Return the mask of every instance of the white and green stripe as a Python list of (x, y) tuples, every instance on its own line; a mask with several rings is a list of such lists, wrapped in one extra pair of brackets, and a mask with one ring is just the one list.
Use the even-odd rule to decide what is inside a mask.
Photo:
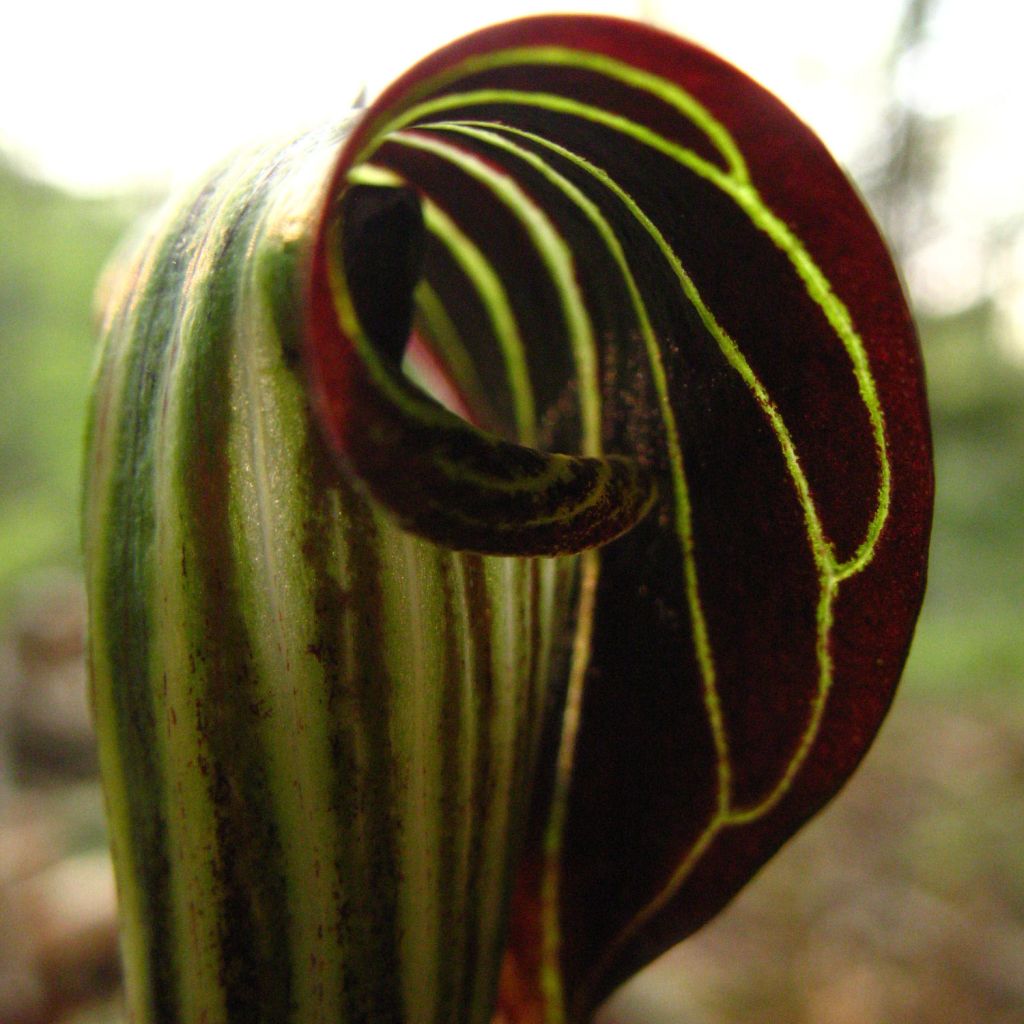
[(148, 264), (150, 281), (109, 324), (93, 408), (86, 518), (93, 682), (122, 907), (129, 1007), (138, 1024), (345, 1021), (490, 1021), (513, 852), (519, 846), (555, 643), (567, 611), (552, 595), (572, 562), (496, 559), (447, 551), (406, 534), (338, 477), (309, 418), (303, 383), (286, 358), (271, 294), (256, 275), (260, 253), (286, 243), (297, 211), (275, 207), (257, 177), (224, 179), (175, 229), (193, 240), (169, 242)]

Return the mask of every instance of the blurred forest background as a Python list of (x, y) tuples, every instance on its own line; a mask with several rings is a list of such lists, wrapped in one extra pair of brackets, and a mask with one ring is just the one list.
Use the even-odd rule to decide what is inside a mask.
[[(721, 918), (620, 991), (601, 1014), (604, 1024), (1018, 1024), (1024, 1021), (1024, 323), (1024, 172), (1015, 205), (971, 235), (960, 279), (928, 276), (938, 247), (953, 245), (942, 208), (946, 169), (972, 137), (963, 115), (935, 114), (900, 83), (928, 45), (933, 3), (909, 2), (883, 71), (891, 85), (883, 119), (850, 169), (878, 216), (909, 278), (928, 369), (939, 492), (928, 597), (902, 690), (877, 745), (842, 797), (788, 846)], [(0, 161), (0, 1022), (7, 1024), (111, 1024), (119, 1018), (113, 898), (86, 697), (81, 637), (83, 618), (77, 524), (82, 420), (94, 349), (91, 301), (99, 270), (128, 223), (159, 197), (146, 195), (101, 199), (76, 197), (31, 177), (8, 158)]]

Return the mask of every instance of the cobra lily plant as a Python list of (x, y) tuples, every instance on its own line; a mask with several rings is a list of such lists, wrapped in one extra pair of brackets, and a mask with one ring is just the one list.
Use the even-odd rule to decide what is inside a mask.
[(932, 492), (930, 444), (919, 350), (896, 273), (869, 214), (820, 141), (778, 101), (732, 66), (691, 44), (636, 23), (553, 15), (476, 32), (431, 55), (344, 124), (240, 155), (159, 216), (105, 278), (106, 313), (88, 435), (84, 515), (93, 695), (119, 894), (128, 1012), (134, 1024), (486, 1024), (498, 1015), (517, 1024), (580, 1024), (615, 986), (716, 914), (789, 836), (836, 793), (865, 753), (893, 696), (923, 592)]

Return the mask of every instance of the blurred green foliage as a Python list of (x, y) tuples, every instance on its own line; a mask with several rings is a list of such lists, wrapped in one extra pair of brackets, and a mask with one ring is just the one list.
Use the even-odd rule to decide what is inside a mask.
[(1006, 328), (991, 297), (953, 316), (937, 319), (921, 318), (919, 325), (925, 353), (935, 445), (937, 493), (927, 597), (906, 677), (906, 687), (971, 691), (984, 687), (1017, 692), (1024, 677), (1024, 361), (1010, 356), (1008, 346), (1000, 342)]
[[(81, 441), (86, 397), (95, 347), (92, 296), (100, 270), (129, 221), (147, 205), (147, 200), (106, 202), (76, 198), (29, 179), (0, 162), (0, 617), (25, 573), (45, 565), (78, 565), (78, 501)], [(1012, 361), (998, 341), (1001, 326), (992, 301), (986, 300), (954, 316), (920, 322), (928, 370), (935, 436), (938, 496), (928, 597), (908, 671), (907, 686), (914, 689), (1005, 689), (1024, 678), (1024, 447), (1024, 363)]]
[(125, 205), (78, 199), (27, 178), (0, 161), (0, 615), (9, 604), (14, 587), (26, 571), (47, 564), (77, 564), (80, 457), (85, 404), (94, 351), (91, 299), (100, 270), (132, 213)]

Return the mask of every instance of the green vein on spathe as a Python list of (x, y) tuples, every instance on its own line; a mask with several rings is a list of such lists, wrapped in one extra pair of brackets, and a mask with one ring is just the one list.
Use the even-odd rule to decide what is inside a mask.
[[(546, 51), (548, 62), (590, 67), (644, 88), (662, 82), (650, 91), (687, 97), (693, 102), (675, 107), (709, 137), (730, 166), (728, 172), (644, 126), (600, 108), (549, 93), (504, 89), (482, 89), (416, 102), (440, 84), (436, 77), (410, 95), (401, 109), (366, 146), (371, 153), (390, 132), (449, 110), (483, 104), (531, 106), (586, 119), (629, 137), (671, 158), (726, 193), (789, 260), (812, 301), (819, 307), (849, 357), (860, 396), (868, 414), (879, 468), (876, 504), (863, 539), (852, 556), (841, 563), (825, 531), (795, 445), (779, 410), (739, 349), (702, 300), (686, 270), (660, 232), (626, 192), (601, 169), (549, 139), (510, 125), (468, 120), (415, 125), (419, 128), (469, 131), (496, 146), (495, 133), (516, 134), (549, 148), (587, 171), (615, 193), (650, 234), (673, 269), (683, 291), (729, 363), (747, 385), (777, 437), (801, 507), (819, 578), (819, 600), (816, 616), (816, 653), (820, 676), (807, 723), (785, 771), (768, 795), (751, 808), (732, 807), (728, 785), (731, 773), (720, 704), (715, 689), (713, 656), (706, 630), (701, 643), (698, 626), (703, 617), (696, 581), (692, 526), (687, 537), (678, 517), (689, 518), (689, 498), (680, 462), (674, 475), (678, 529), (685, 565), (693, 565), (693, 587), (687, 586), (698, 658), (705, 684), (704, 700), (715, 735), (719, 770), (719, 805), (707, 827), (662, 890), (616, 936), (587, 982), (593, 982), (612, 958), (676, 893), (716, 836), (725, 827), (747, 824), (769, 813), (785, 795), (813, 748), (825, 710), (834, 675), (829, 645), (835, 598), (842, 580), (864, 569), (871, 561), (889, 512), (891, 474), (884, 418), (863, 340), (855, 329), (851, 315), (798, 237), (769, 209), (750, 180), (737, 146), (728, 131), (680, 88), (644, 71), (622, 74), (611, 71), (612, 60), (596, 55), (591, 59), (555, 48)], [(539, 63), (540, 48), (487, 56), (467, 61), (451, 74), (451, 79), (512, 63)], [(528, 160), (557, 185), (558, 174), (538, 157), (510, 144), (503, 147)], [(649, 349), (656, 387), (667, 395), (667, 383), (659, 352)], [(670, 444), (680, 445), (672, 420), (665, 421)], [(589, 208), (560, 186), (590, 216)]]
[[(490, 317), (504, 360), (513, 396), (517, 431), (522, 443), (532, 446), (536, 443), (537, 419), (522, 338), (509, 298), (501, 279), (479, 247), (461, 230), (451, 217), (426, 197), (419, 196), (425, 224), (446, 247), (460, 268), (474, 285)], [(382, 366), (372, 346), (366, 342), (345, 287), (336, 280), (332, 289), (339, 315), (343, 312), (352, 319), (342, 326), (356, 343), (375, 379), (395, 401), (418, 418), (430, 422), (438, 420), (437, 410), (428, 402), (413, 403), (407, 392), (393, 387), (391, 375)], [(354, 184), (405, 186), (405, 179), (393, 171), (374, 165), (360, 165), (349, 173), (348, 180)]]
[(870, 562), (888, 516), (891, 497), (891, 468), (884, 416), (863, 340), (855, 328), (848, 308), (835, 293), (829, 281), (792, 230), (765, 204), (753, 186), (738, 187), (723, 178), (720, 187), (736, 201), (753, 222), (788, 258), (812, 300), (819, 306), (850, 358), (859, 393), (869, 416), (880, 476), (875, 509), (863, 540), (853, 555), (844, 562), (837, 562), (832, 554), (830, 572), (838, 581), (862, 571)]
[[(675, 524), (684, 563), (685, 587), (693, 628), (695, 652), (702, 679), (702, 694), (715, 747), (718, 784), (716, 821), (726, 813), (731, 799), (731, 765), (721, 703), (717, 692), (714, 659), (700, 597), (692, 524), (692, 514), (678, 430), (668, 397), (667, 381), (659, 347), (641, 294), (618, 238), (596, 204), (571, 182), (530, 151), (494, 134), (469, 125), (447, 125), (453, 130), (467, 130), (526, 159), (581, 208), (600, 233), (622, 275), (633, 302), (647, 350), (659, 397), (659, 408), (665, 423), (676, 509)], [(557, 819), (554, 815), (547, 841), (549, 855), (560, 848), (563, 839), (554, 829), (565, 826), (563, 812)], [(553, 982), (555, 968), (549, 963), (545, 975), (548, 994), (560, 991)], [(653, 911), (639, 914), (634, 925), (637, 930)], [(669, 884), (657, 906), (668, 900), (675, 887)], [(569, 156), (568, 151), (551, 143), (553, 150)], [(555, 887), (556, 880), (548, 880), (549, 891)], [(568, 783), (561, 788), (567, 799)], [(514, 134), (529, 134), (501, 127)], [(613, 948), (618, 949), (622, 943), (616, 942)], [(591, 165), (578, 158), (590, 170)]]
[[(807, 521), (815, 560), (829, 575), (842, 579), (861, 570), (868, 564), (888, 513), (891, 484), (884, 420), (863, 342), (854, 328), (848, 309), (836, 296), (828, 281), (792, 231), (765, 204), (745, 173), (729, 173), (648, 128), (588, 104), (553, 94), (518, 90), (484, 89), (440, 97), (407, 108), (387, 126), (392, 132), (421, 118), (450, 109), (486, 103), (532, 106), (585, 118), (628, 135), (677, 161), (729, 195), (764, 234), (787, 256), (812, 299), (822, 310), (850, 358), (861, 396), (869, 415), (880, 473), (876, 506), (863, 541), (849, 560), (839, 564), (811, 500), (810, 490), (784, 422), (734, 342), (722, 330), (702, 302), (696, 307), (729, 361), (751, 387), (778, 436)], [(515, 131), (529, 137), (531, 133), (496, 123), (463, 121)], [(724, 127), (715, 121), (721, 135), (731, 137)], [(537, 140), (556, 148), (551, 141), (538, 136)]]
[[(579, 155), (541, 136), (506, 125), (494, 126), (487, 122), (460, 122), (447, 125), (451, 129), (457, 124), (478, 129), (485, 126), (529, 139), (558, 153), (597, 178), (617, 195), (648, 232), (672, 267), (685, 293), (727, 359), (752, 391), (777, 436), (803, 512), (823, 592), (829, 590), (833, 584), (865, 567), (869, 562), (887, 513), (890, 471), (887, 456), (881, 459), (882, 478), (879, 503), (867, 537), (854, 557), (844, 563), (837, 563), (832, 545), (827, 539), (793, 441), (779, 411), (732, 338), (726, 333), (703, 301), (685, 269), (656, 226), (610, 176)], [(872, 400), (877, 412), (871, 419), (877, 437), (884, 428), (872, 379), (866, 370), (866, 357), (862, 361), (864, 369), (857, 377), (862, 393)], [(842, 316), (850, 315), (833, 295), (831, 322), (842, 326)], [(833, 293), (818, 270), (816, 288), (826, 298)], [(858, 337), (846, 345), (848, 351), (864, 353)], [(772, 229), (781, 238), (788, 229), (775, 219)], [(799, 243), (792, 235), (789, 245), (796, 247)], [(807, 270), (806, 277), (814, 280), (814, 274)], [(765, 223), (771, 224), (766, 213)], [(871, 403), (866, 400), (871, 413)]]
[(536, 445), (537, 420), (524, 345), (511, 303), (500, 277), (480, 249), (458, 226), (450, 216), (429, 200), (421, 199), (425, 224), (445, 245), (455, 260), (474, 284), (485, 307), (488, 311), (504, 358), (513, 396), (516, 424), (519, 437), (524, 445)]
[(478, 73), (510, 67), (534, 64), (578, 68), (594, 71), (655, 96), (673, 108), (702, 131), (728, 165), (730, 174), (740, 181), (747, 180), (749, 176), (743, 156), (730, 133), (691, 93), (663, 77), (603, 54), (566, 47), (548, 46), (516, 47), (473, 56), (428, 79), (408, 92), (397, 112), (384, 111), (378, 121), (383, 127), (371, 133), (369, 141), (355, 162), (360, 162), (373, 152), (383, 136), (394, 128), (404, 113), (421, 98), (451, 83)]
[[(426, 226), (448, 250), (475, 286), (491, 316), (495, 331), (502, 346), (517, 406), (517, 424), (527, 443), (535, 443), (536, 419), (524, 348), (514, 313), (499, 275), (476, 244), (463, 233), (454, 220), (425, 194), (418, 194)], [(550, 457), (543, 472), (526, 478), (503, 480), (477, 473), (461, 463), (439, 456), (434, 463), (452, 479), (483, 485), (491, 490), (518, 493), (543, 490), (561, 477), (571, 479), (571, 457)], [(574, 348), (580, 377), (590, 377), (596, 390), (596, 358), (592, 330), (575, 282), (573, 266), (562, 263), (558, 266), (559, 282), (576, 290), (576, 299), (566, 300), (579, 334)], [(422, 422), (445, 427), (449, 422), (446, 414), (394, 385), (390, 372), (383, 366), (372, 346), (363, 341), (360, 350), (376, 380), (389, 396)], [(362, 184), (404, 185), (406, 180), (394, 171), (367, 164), (350, 175), (350, 182)], [(355, 338), (363, 337), (349, 295), (339, 280), (334, 282), (335, 303), (347, 334)], [(590, 398), (588, 447), (597, 455), (600, 450), (600, 409), (596, 399)], [(602, 490), (589, 495), (575, 507), (582, 509), (600, 500)], [(558, 520), (562, 515), (553, 518), (537, 517), (532, 524)], [(548, 224), (539, 230), (553, 233), (554, 229)], [(469, 523), (474, 519), (449, 512)]]
[(796, 452), (795, 446), (780, 413), (734, 341), (721, 326), (714, 314), (703, 300), (696, 286), (662, 233), (630, 195), (603, 170), (581, 156), (547, 139), (518, 129), (502, 126), (504, 131), (521, 135), (549, 148), (585, 171), (614, 193), (653, 240), (675, 275), (685, 296), (729, 363), (753, 393), (758, 404), (769, 420), (778, 440), (802, 508), (816, 563), (822, 572), (830, 571), (834, 558), (812, 498), (810, 488)]
[(414, 301), (422, 330), (441, 355), (446, 366), (458, 384), (459, 390), (470, 397), (472, 406), (486, 404), (485, 389), (478, 375), (471, 356), (464, 343), (460, 333), (440, 296), (429, 281), (424, 276), (416, 285), (414, 291)]
[[(462, 132), (504, 149), (529, 163), (578, 206), (599, 232), (621, 274), (631, 298), (650, 361), (659, 397), (659, 409), (665, 423), (675, 498), (675, 524), (685, 568), (685, 587), (693, 625), (697, 660), (702, 674), (702, 690), (715, 745), (718, 774), (718, 805), (722, 814), (730, 803), (731, 771), (723, 715), (716, 687), (714, 662), (700, 598), (698, 576), (695, 560), (691, 509), (678, 430), (668, 397), (667, 380), (659, 348), (644, 301), (618, 238), (596, 204), (575, 185), (535, 154), (494, 132), (473, 125), (449, 124), (435, 127)], [(563, 995), (555, 961), (558, 939), (547, 931), (545, 935), (543, 978), (545, 997), (553, 1004), (548, 1008), (554, 1015), (552, 1024), (564, 1019)], [(553, 810), (545, 840), (545, 852), (549, 862), (560, 852), (564, 838), (565, 809), (555, 806)], [(550, 865), (544, 881), (549, 901), (558, 888), (558, 879)], [(560, 772), (571, 772), (572, 752), (560, 751)], [(569, 784), (566, 778), (560, 779), (556, 796), (568, 800)], [(576, 732), (570, 729), (566, 732), (565, 742), (574, 743)], [(546, 930), (554, 926), (549, 912), (546, 916)]]
[[(794, 754), (768, 802), (748, 812), (737, 812), (732, 808), (729, 788), (722, 783), (731, 779), (731, 768), (721, 708), (714, 682), (714, 658), (706, 628), (699, 630), (704, 618), (696, 583), (696, 571), (691, 528), (688, 542), (683, 543), (684, 562), (693, 575), (693, 584), (687, 588), (694, 625), (696, 653), (704, 680), (704, 699), (715, 739), (717, 767), (719, 775), (719, 798), (716, 811), (693, 848), (660, 891), (623, 929), (610, 945), (592, 976), (596, 978), (615, 953), (661, 910), (684, 883), (699, 859), (694, 851), (707, 849), (714, 836), (725, 826), (749, 821), (766, 813), (785, 793), (809, 752), (821, 720), (831, 683), (831, 662), (827, 646), (827, 625), (831, 620), (831, 587), (826, 558), (818, 558), (820, 591), (825, 602), (825, 614), (819, 604), (816, 647), (819, 666), (819, 684), (809, 723)], [(605, 172), (577, 154), (543, 137), (502, 124), (497, 130), (530, 139), (565, 157), (611, 190), (650, 234), (676, 273), (684, 292), (727, 355), (730, 347), (738, 359), (743, 359), (731, 339), (724, 345), (725, 333), (707, 308), (674, 252), (656, 227), (626, 192)], [(808, 487), (801, 496), (798, 485), (798, 495), (807, 500), (808, 524), (817, 518)], [(791, 456), (790, 469), (803, 476), (790, 441)], [(770, 419), (777, 432), (782, 423), (780, 415)], [(755, 379), (748, 366), (749, 379)]]
[[(468, 106), (496, 103), (536, 107), (583, 118), (625, 134), (678, 162), (729, 195), (763, 233), (787, 256), (811, 298), (823, 312), (850, 358), (861, 397), (869, 414), (880, 475), (877, 503), (864, 539), (852, 558), (839, 564), (820, 525), (812, 528), (815, 557), (840, 579), (862, 570), (868, 563), (887, 516), (891, 485), (884, 420), (863, 342), (853, 326), (851, 316), (799, 239), (765, 204), (744, 170), (727, 172), (688, 149), (635, 122), (592, 105), (554, 94), (503, 89), (484, 89), (447, 95), (406, 108), (387, 126), (392, 132), (437, 113)], [(512, 127), (494, 122), (474, 122), (461, 119), (462, 123), (475, 123), (508, 130)], [(731, 340), (732, 357), (723, 349), (729, 359), (745, 361)], [(791, 473), (803, 471), (787, 456)], [(721, 135), (731, 137), (724, 127), (715, 122)], [(772, 426), (778, 431), (780, 419)], [(375, 145), (385, 141), (381, 135)], [(809, 506), (804, 502), (805, 515)]]
[(834, 615), (834, 604), (840, 583), (830, 579), (821, 589), (816, 614), (816, 656), (819, 668), (818, 684), (811, 705), (810, 715), (782, 775), (769, 793), (751, 806), (731, 808), (723, 823), (727, 826), (738, 826), (754, 822), (770, 812), (784, 797), (809, 756), (817, 737), (826, 708), (833, 680), (833, 664), (829, 643)]
[[(720, 706), (715, 686), (715, 668), (699, 593), (688, 488), (678, 430), (668, 397), (667, 382), (659, 348), (644, 301), (618, 237), (598, 206), (572, 182), (531, 151), (505, 138), (505, 134), (514, 134), (542, 142), (556, 152), (573, 160), (596, 176), (599, 169), (559, 145), (521, 130), (508, 127), (454, 122), (433, 126), (439, 130), (462, 132), (505, 150), (524, 160), (541, 173), (582, 211), (600, 234), (621, 275), (630, 296), (658, 388), (660, 411), (665, 422), (677, 513), (676, 529), (686, 568), (687, 595), (694, 626), (696, 654), (701, 670), (705, 694), (716, 750), (727, 763), (727, 743)], [(729, 780), (727, 767), (720, 773), (720, 801), (728, 802)], [(600, 172), (604, 184), (612, 182), (604, 172)], [(620, 198), (629, 197), (619, 188)]]
[[(822, 596), (817, 615), (817, 645), (820, 676), (810, 722), (781, 782), (763, 803), (765, 812), (777, 803), (808, 755), (819, 726), (832, 681), (831, 658), (827, 645), (836, 586), (841, 580), (863, 569), (870, 561), (888, 511), (890, 468), (885, 443), (883, 418), (862, 342), (853, 330), (848, 311), (831, 290), (831, 286), (789, 229), (759, 202), (760, 220), (748, 209), (748, 214), (787, 254), (815, 300), (825, 313), (850, 355), (863, 400), (868, 408), (880, 463), (881, 478), (878, 504), (866, 537), (853, 557), (843, 564), (836, 561), (832, 545), (827, 541), (793, 442), (779, 412), (736, 345), (706, 307), (681, 264), (656, 227), (605, 173), (593, 167), (583, 158), (542, 137), (508, 126), (499, 126), (502, 131), (532, 138), (594, 173), (626, 203), (656, 241), (677, 274), (687, 295), (731, 364), (750, 387), (776, 433), (802, 506), (818, 570)], [(755, 191), (746, 187), (732, 194), (746, 210)]]
[[(579, 117), (626, 135), (690, 168), (705, 177), (725, 177), (732, 179), (730, 174), (695, 152), (626, 117), (565, 96), (550, 93), (490, 88), (446, 95), (426, 101), (403, 112), (389, 127), (389, 132), (396, 132), (409, 126), (424, 127), (434, 115), (469, 106), (501, 104), (539, 108), (547, 111)], [(389, 140), (389, 135), (377, 140), (378, 146)], [(741, 178), (736, 183), (745, 184), (747, 179)], [(374, 155), (372, 150), (365, 158)]]
[(542, 839), (541, 911), (540, 985), (545, 1012), (545, 1024), (565, 1024), (565, 992), (560, 964), (562, 941), (560, 913), (561, 897), (561, 869), (572, 775), (585, 691), (585, 680), (590, 661), (595, 606), (600, 568), (600, 556), (593, 549), (582, 554), (580, 562), (580, 595), (578, 603), (577, 628), (573, 643), (551, 805)]
[[(558, 46), (517, 47), (472, 57), (411, 89), (396, 114), (383, 113), (380, 130), (372, 135), (360, 160), (377, 147), (387, 133), (433, 111), (480, 102), (520, 102), (573, 113), (619, 129), (684, 164), (729, 192), (755, 223), (787, 255), (814, 301), (820, 306), (850, 356), (860, 392), (869, 414), (880, 470), (879, 499), (864, 540), (850, 560), (833, 565), (833, 571), (840, 580), (861, 570), (868, 564), (887, 517), (891, 484), (884, 418), (863, 344), (852, 323), (851, 315), (798, 238), (769, 210), (752, 184), (743, 155), (729, 131), (691, 93), (667, 79), (605, 55)], [(627, 119), (550, 94), (518, 92), (514, 90), (478, 90), (420, 102), (416, 101), (449, 83), (484, 71), (529, 64), (583, 67), (652, 93), (671, 106), (705, 134), (729, 165), (726, 172), (649, 130), (640, 129)]]
[[(488, 525), (496, 532), (505, 532), (563, 522), (571, 516), (578, 516), (588, 509), (600, 504), (604, 500), (612, 474), (610, 462), (601, 460), (596, 467), (597, 483), (586, 491), (578, 500), (556, 506), (557, 510), (528, 518), (496, 524), (489, 516), (479, 516), (463, 509), (446, 509), (446, 514), (452, 519), (468, 525)], [(524, 483), (517, 480), (510, 483), (501, 482), (504, 486), (499, 488), (490, 478), (467, 472), (459, 474), (459, 478), (476, 483), (481, 483), (495, 490), (504, 490), (512, 494), (532, 490), (541, 491), (557, 477), (548, 471), (537, 477), (530, 477)], [(550, 467), (565, 466), (570, 468), (573, 457), (556, 455), (548, 456)], [(439, 503), (426, 497), (425, 503), (437, 508)], [(565, 473), (567, 483), (571, 481), (572, 473)], [(458, 469), (457, 464), (453, 464), (453, 469)]]
[[(883, 482), (879, 504), (868, 536), (855, 557), (842, 566), (837, 565), (831, 544), (827, 541), (794, 445), (779, 411), (741, 353), (702, 301), (691, 279), (656, 227), (610, 177), (583, 158), (545, 138), (523, 130), (487, 122), (455, 122), (435, 125), (436, 129), (476, 131), (479, 138), (494, 140), (492, 129), (530, 139), (551, 149), (587, 170), (614, 191), (652, 235), (677, 274), (684, 291), (727, 358), (752, 391), (775, 431), (805, 514), (805, 520), (819, 572), (820, 598), (816, 620), (816, 645), (819, 681), (809, 720), (780, 780), (766, 798), (750, 809), (731, 808), (729, 796), (719, 802), (719, 808), (690, 854), (655, 898), (625, 928), (608, 949), (604, 962), (633, 936), (645, 922), (661, 910), (686, 879), (699, 859), (694, 853), (707, 848), (714, 836), (724, 827), (748, 823), (768, 813), (782, 799), (805, 762), (819, 730), (832, 682), (832, 663), (828, 643), (839, 572), (854, 573), (868, 563), (886, 511), (888, 465), (884, 448), (880, 448)], [(831, 294), (822, 274), (817, 281), (809, 271), (801, 275), (813, 299), (825, 308), (819, 297)], [(836, 299), (825, 312), (837, 334), (842, 328), (845, 308)], [(855, 354), (864, 350), (859, 338), (842, 338), (856, 369), (866, 369), (866, 359), (859, 364)], [(789, 243), (788, 255), (798, 270), (795, 238), (788, 240), (776, 228), (772, 241)], [(857, 379), (869, 408), (874, 384), (868, 372), (869, 389), (863, 385), (860, 373)], [(727, 748), (715, 745), (720, 754), (726, 748), (725, 771), (728, 778)], [(877, 435), (881, 418), (871, 417)], [(533, 165), (542, 170), (548, 166), (538, 159)], [(556, 173), (549, 168), (548, 179), (553, 180)], [(719, 755), (720, 774), (724, 759)], [(818, 292), (813, 291), (808, 281), (813, 282)], [(763, 223), (772, 226), (767, 216)]]
[(580, 385), (578, 389), (583, 427), (582, 455), (598, 456), (600, 452), (600, 413), (597, 356), (592, 324), (576, 278), (574, 257), (565, 241), (547, 215), (513, 178), (468, 152), (438, 139), (408, 131), (400, 131), (389, 135), (388, 141), (429, 152), (449, 162), (486, 187), (522, 224), (546, 268), (558, 295), (570, 339)]

